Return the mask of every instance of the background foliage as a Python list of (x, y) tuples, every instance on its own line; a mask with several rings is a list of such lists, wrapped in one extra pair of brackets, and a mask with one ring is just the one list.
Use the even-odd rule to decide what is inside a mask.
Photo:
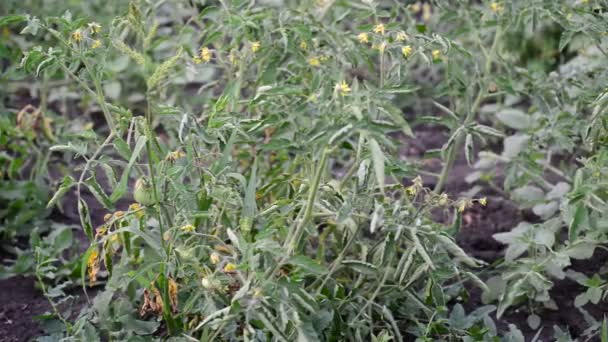
[[(518, 326), (500, 327), (501, 316), (516, 308), (528, 311), (528, 327), (539, 332), (544, 310), (564, 309), (549, 294), (556, 281), (569, 277), (586, 288), (574, 301), (590, 324), (583, 338), (607, 338), (606, 323), (583, 310), (585, 303), (599, 304), (608, 294), (601, 272), (586, 275), (571, 268), (572, 260), (586, 260), (605, 247), (608, 222), (606, 215), (607, 184), (606, 5), (605, 1), (448, 1), (403, 3), (391, 1), (171, 1), (91, 2), (9, 1), (1, 5), (11, 14), (0, 18), (3, 98), (0, 134), (2, 180), (0, 222), (3, 246), (29, 239), (29, 247), (9, 248), (16, 262), (3, 268), (3, 275), (35, 274), (54, 311), (50, 316), (64, 323), (46, 338), (105, 340), (377, 340), (525, 340)], [(483, 188), (492, 188), (538, 218), (493, 236), (507, 248), (503, 259), (492, 264), (470, 257), (452, 238), (462, 225), (464, 211), (488, 204)], [(412, 127), (423, 124), (438, 126), (449, 135), (443, 146), (416, 159), (398, 153), (414, 134)], [(50, 210), (66, 213), (70, 202), (77, 208), (78, 225), (86, 237), (86, 251), (77, 248), (72, 227), (47, 221)], [(77, 287), (98, 289), (89, 306), (71, 315), (64, 313), (65, 290)], [(455, 193), (445, 189), (458, 158), (464, 158), (471, 167), (469, 192)], [(484, 304), (467, 313), (459, 302), (480, 290)], [(548, 327), (551, 337), (568, 340), (567, 327)], [(439, 169), (428, 168), (430, 161), (439, 159)], [(444, 212), (449, 220), (436, 220), (436, 212)]]

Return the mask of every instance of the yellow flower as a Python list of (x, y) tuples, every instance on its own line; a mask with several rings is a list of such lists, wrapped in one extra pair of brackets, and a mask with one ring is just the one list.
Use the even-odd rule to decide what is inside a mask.
[(409, 45), (405, 45), (407, 46), (403, 46), (401, 50), (402, 53), (405, 58), (409, 57), (412, 53), (413, 52), (413, 48)]
[(261, 46), (261, 43), (258, 41), (251, 43), (251, 50), (254, 54), (255, 53), (260, 50)]
[(363, 32), (357, 35), (357, 39), (358, 39), (360, 43), (368, 43), (369, 41), (369, 37), (367, 33)]
[(438, 49), (432, 51), (432, 57), (435, 61), (436, 60), (440, 59), (441, 55), (441, 51)]
[(79, 30), (77, 30), (71, 33), (71, 39), (76, 42), (81, 42), (83, 38), (82, 32)]
[(205, 62), (205, 63), (210, 61), (212, 57), (212, 53), (210, 49), (206, 47), (203, 47), (199, 49), (199, 53), (195, 58), (194, 56), (194, 61), (197, 65), (198, 64)]
[(144, 215), (143, 209), (139, 203), (132, 203), (128, 208), (129, 210), (134, 212), (135, 216), (139, 219), (143, 217)]
[(185, 232), (187, 232), (189, 233), (194, 231), (195, 229), (195, 228), (192, 224), (189, 224), (182, 226), (180, 229)]
[(122, 211), (116, 211), (114, 214), (115, 218), (118, 219), (122, 218), (124, 216), (124, 212)]
[(89, 29), (93, 35), (100, 32), (102, 27), (101, 25), (95, 22), (92, 22), (88, 24)]
[(487, 199), (488, 198), (484, 197), (482, 198), (481, 198), (478, 200), (479, 202), (482, 206), (486, 206), (487, 204)]
[(308, 64), (312, 66), (317, 67), (321, 65), (320, 61), (318, 57), (312, 57), (308, 59)]
[(212, 252), (210, 256), (210, 262), (214, 265), (219, 263), (221, 258), (219, 254), (215, 252)]
[(340, 83), (336, 84), (336, 90), (343, 96), (344, 96), (351, 92), (351, 89), (349, 85), (344, 81), (343, 81)]
[(410, 186), (406, 188), (406, 192), (411, 196), (415, 196), (417, 193), (417, 189), (414, 185)]
[(383, 53), (385, 50), (387, 46), (387, 43), (385, 42), (381, 42), (383, 43), (376, 44), (372, 47), (377, 50), (381, 53)]
[(407, 34), (404, 32), (403, 31), (399, 31), (396, 35), (395, 41), (401, 42), (407, 40), (409, 38)]
[(417, 13), (421, 11), (421, 6), (420, 2), (417, 2), (409, 6), (410, 10), (414, 13)]
[(466, 208), (468, 204), (466, 200), (462, 199), (464, 200), (459, 201), (458, 208), (458, 212), (463, 213)]
[(229, 60), (232, 65), (237, 65), (238, 61), (238, 59), (234, 51), (231, 51), (228, 57)]
[(299, 47), (304, 50), (306, 50), (308, 46), (306, 41), (300, 41)]
[(375, 33), (382, 34), (382, 36), (385, 32), (385, 27), (383, 23), (378, 23), (380, 24), (375, 25), (373, 29), (373, 32)]
[(321, 62), (324, 62), (328, 60), (329, 58), (328, 56), (322, 55), (324, 56), (320, 56), (319, 59)]
[(186, 155), (183, 151), (179, 150), (171, 152), (170, 152), (165, 159), (165, 160), (173, 162), (185, 156)]
[(100, 40), (94, 40), (91, 46), (92, 49), (96, 49), (102, 46), (102, 44)]
[(104, 223), (105, 222), (111, 219), (112, 215), (113, 214), (108, 213), (106, 214), (105, 214), (103, 218), (104, 219)]
[(423, 15), (422, 16), (423, 21), (427, 22), (431, 19), (432, 15), (431, 6), (429, 3), (424, 3), (422, 6)]
[(235, 272), (237, 267), (236, 265), (232, 263), (229, 263), (225, 265), (224, 269), (223, 269), (225, 273), (230, 273)]
[(439, 198), (438, 204), (442, 206), (446, 205), (448, 201), (448, 195), (446, 193), (442, 193)]
[(494, 14), (498, 14), (504, 10), (504, 5), (498, 2), (492, 2), (490, 5), (490, 9)]

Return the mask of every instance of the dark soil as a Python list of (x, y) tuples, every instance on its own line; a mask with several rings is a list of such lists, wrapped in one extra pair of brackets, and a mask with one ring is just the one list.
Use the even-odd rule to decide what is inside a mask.
[(29, 277), (16, 277), (0, 281), (0, 341), (7, 342), (27, 341), (43, 333), (40, 328), (37, 322), (33, 321), (33, 317), (43, 314), (51, 309), (49, 303), (42, 295), (39, 290), (35, 288), (35, 283), (33, 278)]

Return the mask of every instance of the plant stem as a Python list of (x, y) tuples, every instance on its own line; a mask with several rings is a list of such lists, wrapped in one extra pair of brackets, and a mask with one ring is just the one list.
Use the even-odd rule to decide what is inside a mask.
[(325, 168), (330, 150), (329, 148), (325, 148), (322, 154), (321, 159), (317, 167), (316, 172), (314, 176), (313, 183), (310, 185), (308, 198), (303, 216), (296, 227), (294, 234), (290, 242), (287, 255), (291, 255), (296, 248), (301, 238), (304, 228), (308, 222), (311, 218), (314, 205), (318, 191), (319, 183)]
[[(435, 193), (440, 193), (443, 189), (453, 165), (459, 150), (460, 150), (466, 136), (464, 130), (459, 132), (453, 144), (447, 152), (447, 156), (438, 180), (434, 190)], [(486, 86), (485, 81), (482, 80), (479, 91), (472, 105), (463, 122), (462, 127), (466, 127), (472, 123), (486, 93)], [(498, 26), (495, 33), (493, 42), (486, 61), (484, 70), (483, 79), (490, 73), (494, 57), (495, 57), (499, 39), (502, 34), (502, 30), (500, 26)], [(458, 126), (457, 130), (461, 128)]]

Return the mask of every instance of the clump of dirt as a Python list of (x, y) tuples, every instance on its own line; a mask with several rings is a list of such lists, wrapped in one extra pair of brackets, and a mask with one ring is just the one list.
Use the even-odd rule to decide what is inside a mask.
[(28, 341), (37, 336), (44, 334), (38, 323), (32, 318), (50, 311), (50, 305), (46, 298), (42, 296), (39, 290), (35, 288), (35, 280), (31, 277), (14, 277), (0, 281), (0, 322), (0, 341), (9, 342)]

